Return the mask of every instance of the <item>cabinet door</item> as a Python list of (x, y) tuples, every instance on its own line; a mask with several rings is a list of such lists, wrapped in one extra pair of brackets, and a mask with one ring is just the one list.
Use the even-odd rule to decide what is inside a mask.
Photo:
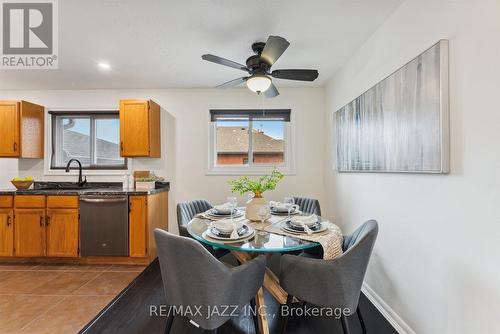
[(147, 196), (129, 196), (129, 257), (145, 257), (147, 253), (146, 245), (147, 245), (146, 235), (147, 227)]
[(19, 156), (20, 149), (19, 144), (19, 110), (17, 102), (0, 101), (0, 157), (12, 157)]
[(144, 156), (150, 156), (149, 127), (149, 104), (147, 100), (121, 100), (120, 103), (120, 146), (121, 156), (125, 157)]
[(47, 256), (58, 257), (77, 257), (78, 255), (79, 226), (78, 211), (77, 209), (48, 209), (47, 214), (46, 232), (47, 234)]
[(14, 227), (15, 255), (19, 257), (34, 257), (45, 256), (45, 209), (16, 209), (15, 212)]
[(9, 209), (0, 209), (0, 256), (13, 256), (14, 246), (14, 238), (13, 217), (13, 210)]

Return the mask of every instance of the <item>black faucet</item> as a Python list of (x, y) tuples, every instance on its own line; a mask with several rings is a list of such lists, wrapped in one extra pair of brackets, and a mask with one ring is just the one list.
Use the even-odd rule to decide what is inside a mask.
[(82, 188), (87, 181), (85, 175), (85, 179), (82, 178), (82, 165), (80, 161), (76, 159), (70, 159), (67, 164), (66, 169), (65, 171), (68, 172), (70, 171), (70, 166), (73, 161), (77, 162), (79, 166), (79, 175), (77, 185)]

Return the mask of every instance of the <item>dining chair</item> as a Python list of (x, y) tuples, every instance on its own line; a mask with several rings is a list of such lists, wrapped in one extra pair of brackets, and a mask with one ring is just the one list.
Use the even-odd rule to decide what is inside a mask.
[[(177, 218), (179, 233), (182, 236), (187, 237), (191, 237), (187, 230), (187, 225), (197, 214), (205, 212), (213, 207), (211, 203), (206, 200), (202, 199), (198, 199), (187, 202), (182, 202), (177, 205)], [(213, 255), (220, 258), (230, 252), (226, 249), (204, 245)]]
[[(344, 334), (350, 334), (346, 317), (356, 312), (358, 316), (363, 332), (366, 333), (365, 325), (358, 305), (361, 288), (371, 254), (378, 232), (378, 223), (374, 220), (369, 220), (363, 224), (350, 235), (345, 237), (343, 245), (344, 253), (339, 257), (332, 260), (324, 260), (301, 256), (282, 255), (280, 266), (280, 284), (288, 294), (286, 306), (291, 307), (293, 297), (310, 304), (321, 307), (329, 307), (335, 310), (342, 310), (341, 321)], [(284, 317), (282, 324), (282, 331), (284, 334), (288, 317)]]
[[(262, 285), (266, 268), (266, 257), (260, 256), (238, 267), (229, 267), (218, 260), (199, 243), (192, 239), (172, 234), (168, 232), (157, 228), (154, 231), (166, 301), (170, 311), (168, 315), (165, 333), (169, 333), (175, 316), (182, 315), (186, 317), (204, 330), (209, 330), (215, 333), (217, 328), (221, 326), (231, 318), (233, 309), (241, 310), (247, 304), (255, 305), (254, 298)], [(182, 314), (174, 314), (173, 310), (185, 310)], [(258, 327), (255, 322), (256, 332)], [(230, 306), (230, 311), (226, 308)]]
[[(294, 196), (294, 203), (298, 205), (301, 211), (306, 214), (315, 214), (321, 217), (321, 211), (320, 204), (318, 200), (313, 198), (301, 197)], [(323, 248), (320, 246), (315, 246), (317, 247), (310, 248), (303, 251), (305, 253), (313, 257), (319, 258), (323, 258)]]
[(295, 204), (299, 205), (300, 209), (303, 213), (310, 214), (315, 214), (321, 216), (321, 210), (319, 201), (316, 199), (304, 197), (294, 197), (294, 200)]

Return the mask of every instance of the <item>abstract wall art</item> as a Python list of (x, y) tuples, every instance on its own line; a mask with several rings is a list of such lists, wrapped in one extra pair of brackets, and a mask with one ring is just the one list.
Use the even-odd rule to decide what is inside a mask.
[(449, 173), (449, 144), (448, 65), (448, 40), (440, 41), (348, 104), (337, 111), (334, 116), (336, 136), (336, 163), (338, 172), (398, 172), (421, 173)]

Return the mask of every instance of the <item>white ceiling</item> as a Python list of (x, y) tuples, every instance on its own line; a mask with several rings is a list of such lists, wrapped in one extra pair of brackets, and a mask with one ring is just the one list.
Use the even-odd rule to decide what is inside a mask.
[[(319, 70), (320, 76), (314, 83), (305, 83), (275, 79), (277, 87), (322, 86), (333, 74), (399, 5), (401, 0), (225, 0), (84, 0), (59, 0), (59, 70), (0, 70), (0, 89), (82, 89), (105, 88), (187, 88), (212, 87), (229, 80), (243, 76), (245, 72), (202, 61), (201, 54), (210, 53), (242, 63), (252, 54), (250, 47), (253, 42), (266, 40), (268, 35), (279, 35), (284, 37), (292, 44), (272, 68), (310, 68)], [(99, 61), (108, 61), (112, 69), (106, 72), (96, 66)]]

